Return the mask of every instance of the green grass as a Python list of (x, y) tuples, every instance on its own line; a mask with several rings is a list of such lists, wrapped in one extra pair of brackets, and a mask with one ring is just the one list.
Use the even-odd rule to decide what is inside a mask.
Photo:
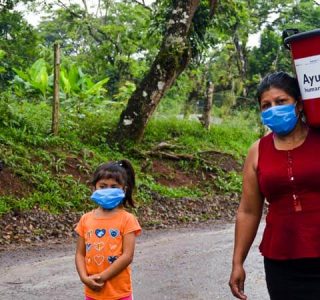
[[(146, 186), (151, 190), (163, 196), (172, 198), (193, 197), (201, 197), (205, 191), (194, 188), (179, 187), (175, 188), (169, 188), (158, 183), (152, 178), (152, 174), (147, 177), (140, 171), (141, 160), (131, 155), (131, 148), (124, 152), (110, 148), (106, 142), (107, 135), (116, 126), (120, 111), (111, 107), (103, 108), (98, 108), (94, 111), (85, 111), (77, 115), (61, 109), (59, 137), (50, 134), (51, 114), (51, 107), (43, 102), (35, 104), (25, 101), (16, 102), (0, 100), (0, 158), (10, 170), (18, 176), (23, 184), (30, 187), (33, 192), (19, 199), (8, 195), (0, 196), (0, 214), (15, 210), (27, 210), (37, 205), (44, 209), (54, 212), (62, 211), (66, 209), (83, 210), (92, 206), (89, 200), (90, 186), (67, 173), (66, 168), (66, 162), (69, 157), (78, 159), (80, 163), (79, 170), (82, 174), (91, 174), (96, 167), (102, 162), (126, 158), (132, 161), (137, 174), (138, 192), (135, 198), (141, 203), (150, 203), (152, 197), (143, 189), (138, 186)], [(150, 149), (161, 142), (166, 142), (179, 147), (175, 149), (176, 153), (192, 154), (208, 150), (215, 150), (231, 154), (240, 160), (245, 156), (249, 146), (258, 136), (258, 130), (252, 130), (255, 119), (251, 113), (239, 113), (228, 118), (220, 125), (213, 125), (208, 132), (196, 121), (179, 120), (174, 117), (152, 119), (146, 130), (143, 143), (133, 146), (137, 150), (142, 152)], [(239, 191), (239, 176), (235, 174), (224, 174), (220, 173), (216, 185), (223, 192)], [(187, 170), (191, 170), (195, 165), (182, 160), (181, 166)]]
[[(151, 190), (165, 197), (172, 198), (192, 198), (199, 197), (203, 196), (203, 192), (198, 188), (192, 187), (172, 187), (164, 186), (156, 182), (152, 177), (148, 176), (144, 176), (142, 180), (140, 180), (139, 184), (146, 186)], [(145, 201), (143, 202), (147, 202), (149, 201)]]
[(241, 114), (232, 118), (228, 119), (220, 125), (212, 125), (209, 131), (202, 127), (200, 123), (196, 121), (183, 120), (179, 120), (174, 117), (155, 119), (151, 121), (146, 130), (146, 135), (144, 139), (146, 149), (157, 142), (166, 141), (166, 142), (182, 146), (183, 151), (190, 153), (209, 150), (214, 150), (232, 154), (236, 157), (245, 156), (249, 147), (258, 136), (258, 128), (255, 128), (250, 119), (245, 119)]

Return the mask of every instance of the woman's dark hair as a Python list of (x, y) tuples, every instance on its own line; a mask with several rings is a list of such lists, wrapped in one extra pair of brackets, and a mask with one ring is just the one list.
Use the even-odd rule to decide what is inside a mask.
[(260, 105), (261, 101), (261, 98), (263, 93), (268, 90), (272, 88), (275, 88), (280, 89), (284, 91), (289, 95), (293, 97), (298, 102), (301, 98), (301, 94), (299, 86), (298, 81), (297, 79), (284, 72), (280, 71), (281, 72), (277, 72), (269, 74), (265, 77), (263, 79), (259, 85), (257, 91), (257, 98)]
[(125, 197), (123, 201), (124, 207), (128, 203), (130, 206), (135, 207), (134, 202), (132, 196), (135, 186), (135, 173), (131, 163), (127, 160), (122, 160), (118, 161), (114, 161), (106, 163), (101, 164), (95, 171), (91, 183), (96, 187), (97, 182), (102, 179), (113, 179), (121, 185), (125, 187)]

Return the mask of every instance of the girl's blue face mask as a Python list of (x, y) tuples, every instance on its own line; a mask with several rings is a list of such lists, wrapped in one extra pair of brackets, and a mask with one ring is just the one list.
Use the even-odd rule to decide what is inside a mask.
[(281, 135), (285, 135), (289, 133), (294, 129), (296, 125), (298, 120), (298, 116), (296, 114), (296, 104), (288, 104), (286, 105), (279, 105), (271, 107), (261, 113), (261, 120), (263, 124), (267, 126), (275, 133)]
[(91, 199), (100, 206), (105, 209), (110, 210), (111, 210), (115, 208), (120, 205), (125, 197), (125, 193), (123, 189), (117, 188), (106, 188), (102, 189), (99, 189), (93, 192), (92, 196), (91, 194)]

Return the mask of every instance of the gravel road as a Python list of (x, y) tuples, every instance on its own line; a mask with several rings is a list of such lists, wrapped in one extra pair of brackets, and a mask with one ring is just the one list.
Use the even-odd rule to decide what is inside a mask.
[[(135, 300), (169, 300), (182, 299), (199, 300), (234, 299), (229, 291), (228, 282), (231, 264), (231, 256), (233, 244), (233, 224), (216, 224), (214, 225), (200, 226), (195, 229), (191, 228), (150, 231), (144, 231), (142, 236), (138, 239), (133, 267), (133, 283)], [(54, 244), (43, 247), (38, 246), (32, 249), (20, 249), (0, 253), (0, 267), (1, 271), (0, 284), (0, 299), (9, 300), (83, 300), (82, 287), (77, 275), (74, 264), (74, 242)], [(261, 237), (261, 229), (247, 259), (246, 265), (247, 279), (245, 290), (249, 300), (269, 300), (264, 280), (263, 261), (257, 247)]]

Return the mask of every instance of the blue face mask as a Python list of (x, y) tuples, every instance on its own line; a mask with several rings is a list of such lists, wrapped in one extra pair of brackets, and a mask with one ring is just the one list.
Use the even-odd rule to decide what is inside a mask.
[(120, 205), (125, 197), (125, 193), (124, 193), (123, 189), (117, 188), (105, 188), (103, 189), (99, 189), (93, 192), (92, 196), (91, 194), (91, 199), (104, 209), (111, 210), (115, 208)]
[(280, 105), (274, 106), (266, 110), (261, 113), (261, 119), (263, 124), (267, 126), (275, 133), (281, 135), (285, 135), (289, 133), (294, 129), (296, 125), (298, 120), (298, 116), (296, 114), (296, 109), (295, 111), (296, 105), (294, 104), (289, 104), (287, 105)]

